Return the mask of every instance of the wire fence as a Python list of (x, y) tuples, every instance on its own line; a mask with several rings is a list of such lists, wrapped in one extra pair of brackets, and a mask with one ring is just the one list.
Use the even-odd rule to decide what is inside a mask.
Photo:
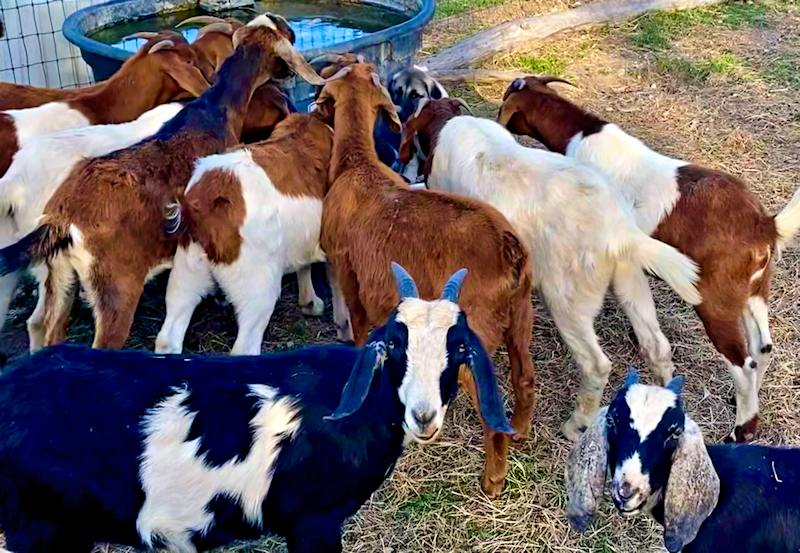
[(80, 51), (65, 39), (62, 32), (63, 23), (67, 16), (81, 8), (98, 3), (104, 0), (0, 0), (0, 16), (4, 30), (4, 36), (0, 41), (0, 81), (59, 88), (74, 87), (93, 83), (92, 71), (81, 58)]

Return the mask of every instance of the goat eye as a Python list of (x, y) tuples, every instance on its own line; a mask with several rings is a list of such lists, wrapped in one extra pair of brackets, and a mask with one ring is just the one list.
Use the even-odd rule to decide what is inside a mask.
[(466, 347), (463, 343), (459, 345), (458, 351), (459, 353), (463, 353), (466, 351)]
[(681, 436), (684, 430), (682, 427), (679, 427), (674, 429), (671, 435), (673, 438), (677, 438)]
[(394, 340), (390, 340), (387, 345), (389, 349), (394, 350), (396, 345)]

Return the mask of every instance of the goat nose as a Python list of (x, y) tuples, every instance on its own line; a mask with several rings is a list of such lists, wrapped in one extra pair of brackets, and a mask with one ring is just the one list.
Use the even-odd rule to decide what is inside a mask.
[(435, 412), (431, 410), (427, 409), (412, 409), (412, 415), (416, 423), (418, 423), (421, 428), (425, 428), (432, 422), (435, 417)]
[(624, 482), (620, 488), (619, 491), (620, 498), (624, 500), (630, 499), (634, 494), (632, 487), (628, 482)]

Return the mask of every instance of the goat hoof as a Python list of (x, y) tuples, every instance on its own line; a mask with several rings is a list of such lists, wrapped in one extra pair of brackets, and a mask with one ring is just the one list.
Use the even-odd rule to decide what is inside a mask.
[(561, 429), (562, 433), (569, 441), (573, 442), (577, 442), (580, 438), (581, 434), (585, 431), (586, 427), (585, 426), (581, 427), (571, 419), (562, 425)]
[(504, 476), (499, 479), (499, 481), (495, 481), (484, 474), (483, 479), (482, 477), (481, 487), (486, 496), (490, 499), (494, 499), (498, 497), (502, 492), (504, 488), (505, 482), (505, 478)]
[(307, 304), (301, 306), (301, 310), (302, 314), (306, 316), (319, 317), (324, 313), (325, 307), (324, 301), (320, 298), (316, 296), (313, 301)]

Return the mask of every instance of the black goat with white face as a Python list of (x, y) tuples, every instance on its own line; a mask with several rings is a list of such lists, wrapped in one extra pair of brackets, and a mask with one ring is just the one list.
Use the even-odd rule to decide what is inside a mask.
[(16, 553), (89, 552), (97, 541), (152, 547), (162, 545), (175, 552), (190, 553), (269, 533), (286, 536), (290, 553), (341, 552), (341, 524), (363, 504), (391, 472), (408, 436), (426, 444), (439, 433), (445, 409), (455, 395), (458, 371), (473, 370), (484, 420), (500, 432), (512, 432), (505, 416), (490, 361), (456, 303), (464, 271), (454, 274), (437, 301), (422, 301), (416, 297), (416, 285), (401, 267), (394, 266), (402, 300), (387, 324), (375, 330), (364, 350), (341, 346), (324, 346), (260, 356), (159, 356), (138, 352), (93, 350), (72, 346), (49, 348), (18, 363), (0, 377), (0, 520), (8, 549)]
[(681, 397), (684, 378), (676, 377), (665, 388), (640, 384), (638, 372), (631, 370), (625, 383), (607, 408), (602, 409), (570, 454), (566, 468), (566, 482), (569, 499), (567, 515), (572, 526), (580, 531), (586, 530), (593, 520), (597, 505), (602, 497), (607, 472), (612, 473), (611, 497), (618, 510), (627, 516), (644, 510), (663, 525), (665, 546), (669, 552), (710, 553), (733, 551), (740, 553), (787, 553), (800, 551), (800, 450), (731, 444), (705, 447), (699, 427), (683, 412)]

